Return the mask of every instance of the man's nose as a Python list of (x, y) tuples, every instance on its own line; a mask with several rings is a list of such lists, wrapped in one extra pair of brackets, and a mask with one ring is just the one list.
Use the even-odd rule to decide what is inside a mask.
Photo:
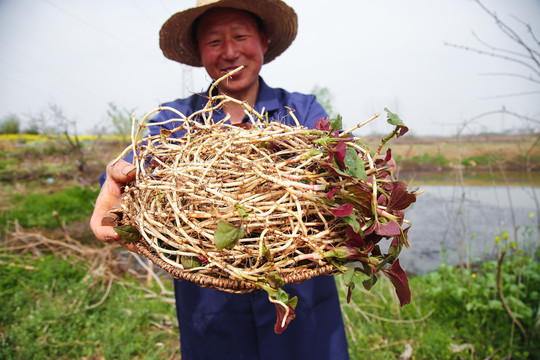
[(228, 60), (231, 59), (235, 59), (238, 55), (239, 53), (237, 44), (233, 41), (230, 40), (225, 42), (223, 52), (223, 57)]

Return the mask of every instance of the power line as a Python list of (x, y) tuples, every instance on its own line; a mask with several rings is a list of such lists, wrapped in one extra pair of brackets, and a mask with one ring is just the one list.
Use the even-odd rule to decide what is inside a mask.
[(48, 0), (41, 0), (44, 2), (53, 7), (59, 11), (71, 17), (89, 27), (95, 31), (100, 33), (105, 36), (130, 48), (140, 53), (155, 59), (157, 57), (153, 54), (151, 54), (141, 50), (141, 49), (128, 43), (120, 38), (98, 27), (75, 14), (55, 4)]

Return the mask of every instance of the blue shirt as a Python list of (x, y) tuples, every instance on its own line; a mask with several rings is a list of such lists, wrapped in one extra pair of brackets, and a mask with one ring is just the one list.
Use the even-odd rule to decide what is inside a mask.
[[(315, 128), (315, 124), (317, 120), (328, 116), (325, 110), (317, 101), (315, 95), (307, 95), (299, 93), (291, 93), (279, 88), (271, 88), (264, 82), (262, 78), (259, 78), (260, 82), (259, 94), (255, 105), (254, 110), (261, 114), (267, 113), (270, 121), (277, 121), (291, 125), (295, 125), (293, 118), (289, 115), (289, 111), (286, 107), (292, 109), (295, 116), (300, 124), (309, 128)], [(208, 92), (201, 94), (196, 94), (184, 99), (178, 99), (174, 101), (162, 104), (162, 106), (172, 107), (187, 116), (198, 110), (202, 109), (208, 102)], [(161, 112), (149, 122), (160, 122), (174, 118), (178, 118), (178, 115), (171, 111), (166, 110)], [(225, 114), (220, 110), (214, 111), (213, 118), (215, 122), (221, 120)], [(162, 126), (171, 130), (180, 124), (177, 122), (171, 122)], [(159, 134), (159, 127), (155, 126), (149, 126), (151, 135)]]
[[(292, 296), (298, 296), (298, 304), (296, 308), (296, 317), (282, 334), (274, 334), (274, 326), (276, 319), (275, 305), (269, 301), (266, 293), (260, 289), (246, 294), (235, 294), (201, 287), (189, 281), (174, 281), (177, 313), (179, 323), (182, 360), (210, 359), (253, 360), (295, 359), (326, 360), (348, 360), (348, 348), (336, 286), (333, 276), (320, 276), (297, 284), (287, 285), (283, 288)], [(260, 77), (260, 89), (254, 109), (260, 113), (267, 112), (269, 119), (295, 125), (286, 107), (294, 109), (294, 113), (300, 124), (313, 129), (316, 122), (320, 117), (327, 117), (325, 110), (316, 100), (316, 96), (290, 92), (277, 88), (270, 88)], [(203, 108), (207, 102), (207, 93), (193, 95), (185, 99), (180, 99), (164, 104), (188, 115)], [(178, 116), (171, 111), (161, 111), (151, 122), (161, 122)], [(219, 120), (225, 115), (221, 112), (216, 112), (213, 120)], [(152, 134), (159, 133), (159, 127), (150, 127)], [(165, 127), (171, 129), (179, 124), (169, 123)]]

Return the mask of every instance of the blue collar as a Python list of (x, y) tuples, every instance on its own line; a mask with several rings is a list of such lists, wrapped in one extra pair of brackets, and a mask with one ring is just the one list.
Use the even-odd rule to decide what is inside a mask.
[[(256, 111), (260, 113), (264, 110), (264, 112), (273, 112), (280, 109), (280, 105), (277, 98), (277, 89), (269, 87), (259, 75), (259, 91), (254, 109)], [(203, 95), (197, 97), (197, 109), (201, 109), (207, 104), (208, 98), (210, 86)], [(215, 112), (215, 113), (223, 116), (222, 110), (220, 109)]]

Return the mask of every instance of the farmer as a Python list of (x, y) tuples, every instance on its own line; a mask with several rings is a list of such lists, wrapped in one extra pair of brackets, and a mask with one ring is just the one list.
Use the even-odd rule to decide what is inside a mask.
[[(320, 359), (337, 360), (348, 359), (348, 350), (335, 282), (331, 276), (320, 276), (298, 284), (285, 286), (284, 291), (299, 298), (295, 319), (281, 335), (274, 334), (275, 307), (260, 290), (245, 294), (236, 294), (200, 287), (188, 281), (174, 281), (177, 313), (179, 323), (182, 359)], [(300, 124), (313, 128), (317, 119), (328, 116), (314, 96), (288, 92), (282, 89), (269, 87), (259, 75), (262, 65), (271, 61), (288, 48), (296, 36), (297, 18), (295, 11), (280, 0), (199, 0), (196, 7), (174, 14), (163, 26), (160, 32), (160, 47), (167, 58), (192, 66), (203, 66), (213, 81), (243, 64), (243, 69), (218, 84), (217, 91), (244, 101), (260, 113), (268, 114), (269, 119), (295, 125), (286, 107), (292, 108)], [(132, 245), (123, 244), (110, 226), (101, 226), (101, 220), (119, 197), (125, 183), (134, 180), (136, 170), (128, 158), (108, 167), (100, 180), (102, 186), (90, 223), (92, 229), (98, 240), (117, 243), (132, 251), (136, 251)], [(184, 114), (190, 114), (204, 107), (207, 101), (205, 94), (196, 94), (184, 99), (179, 99), (162, 105), (172, 107)], [(228, 113), (231, 125), (247, 122), (242, 106), (229, 102), (213, 116), (217, 121)], [(161, 111), (152, 121), (159, 122), (175, 117), (171, 111)], [(154, 134), (159, 132), (159, 127), (150, 127)]]

